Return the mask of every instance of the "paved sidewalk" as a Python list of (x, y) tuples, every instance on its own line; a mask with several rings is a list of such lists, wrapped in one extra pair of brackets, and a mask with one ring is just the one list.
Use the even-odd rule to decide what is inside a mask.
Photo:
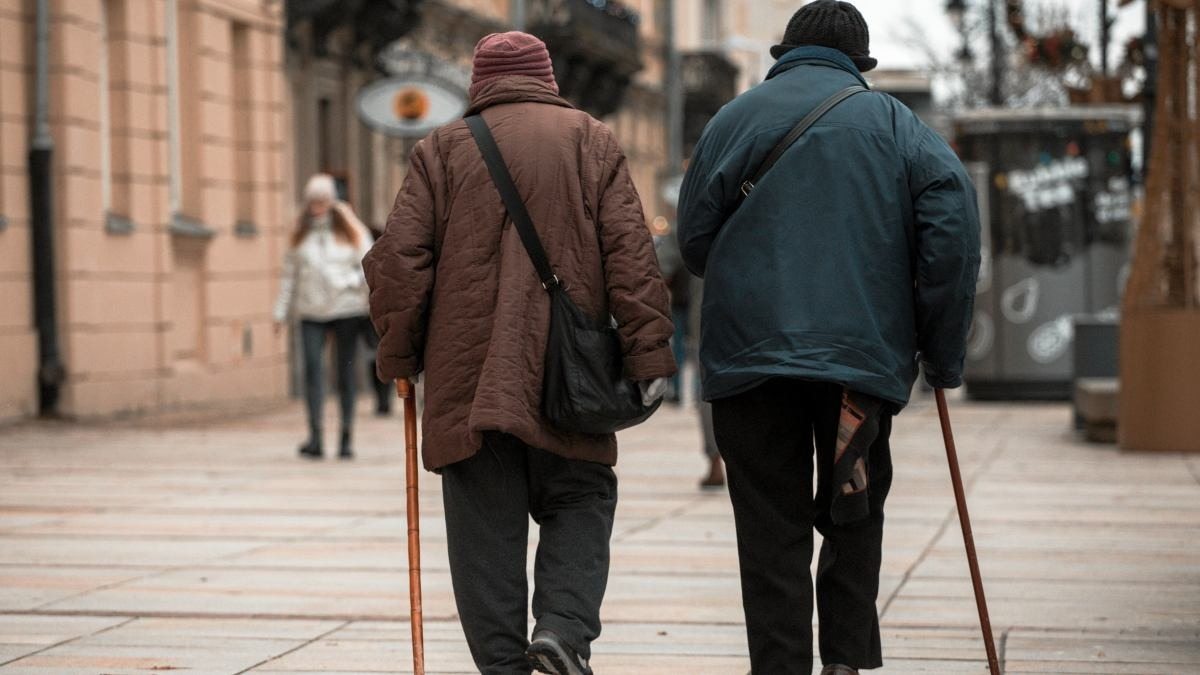
[[(123, 673), (178, 670), (194, 673), (383, 673), (409, 670), (401, 423), (362, 416), (357, 462), (304, 463), (292, 456), (302, 425), (299, 405), (249, 418), (180, 426), (31, 424), (0, 429), (0, 669), (18, 674)], [(1074, 441), (1065, 406), (957, 404), (955, 421), (998, 642), (1008, 673), (1200, 673), (1200, 456), (1132, 455)], [(593, 661), (597, 673), (738, 674), (748, 670), (730, 509), (726, 494), (701, 494), (695, 487), (702, 468), (695, 420), (672, 409), (622, 438), (621, 490), (605, 628)], [(887, 673), (984, 673), (971, 591), (933, 407), (919, 403), (899, 418), (894, 436), (896, 482), (889, 505), (881, 608)], [(430, 674), (473, 672), (459, 631), (449, 584), (438, 478), (422, 474), (427, 663)]]

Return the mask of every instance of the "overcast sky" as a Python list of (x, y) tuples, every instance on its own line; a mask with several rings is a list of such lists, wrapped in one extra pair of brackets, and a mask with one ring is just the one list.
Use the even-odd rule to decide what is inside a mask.
[[(911, 46), (913, 32), (909, 25), (911, 19), (915, 19), (930, 46), (942, 54), (950, 56), (961, 41), (945, 14), (945, 0), (851, 0), (863, 13), (871, 29), (872, 55), (879, 59), (881, 68), (918, 68), (925, 64), (926, 58), (921, 51)], [(1097, 49), (1099, 17), (1099, 0), (1027, 0), (1026, 5), (1031, 8), (1041, 4), (1062, 6), (1070, 14), (1072, 24), (1081, 35), (1082, 41), (1092, 47), (1091, 54), (1095, 61), (1099, 58)], [(1110, 0), (1109, 6), (1117, 21), (1114, 30), (1114, 39), (1110, 47), (1110, 61), (1115, 65), (1120, 62), (1124, 42), (1131, 36), (1143, 34), (1144, 26), (1145, 0), (1135, 2), (1122, 9), (1117, 9), (1117, 0)], [(987, 48), (985, 43), (975, 48), (977, 56), (986, 57)], [(969, 6), (982, 7), (983, 0), (966, 0)]]

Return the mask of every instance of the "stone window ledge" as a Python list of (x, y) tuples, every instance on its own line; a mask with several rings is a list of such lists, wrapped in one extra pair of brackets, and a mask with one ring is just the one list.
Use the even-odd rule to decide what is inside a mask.
[(119, 235), (127, 235), (132, 233), (136, 226), (129, 217), (111, 212), (105, 212), (105, 231), (110, 234)]
[(179, 213), (175, 213), (172, 218), (167, 230), (173, 235), (184, 238), (205, 239), (212, 239), (216, 234), (216, 230), (198, 220)]
[(234, 235), (240, 238), (254, 238), (258, 236), (260, 232), (259, 228), (254, 222), (247, 220), (237, 220), (234, 226)]

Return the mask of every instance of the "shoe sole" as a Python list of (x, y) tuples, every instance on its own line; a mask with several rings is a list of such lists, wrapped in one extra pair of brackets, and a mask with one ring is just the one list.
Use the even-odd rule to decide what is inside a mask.
[(526, 653), (526, 657), (529, 664), (535, 671), (552, 675), (591, 675), (591, 671), (583, 671), (576, 666), (573, 668), (567, 655), (555, 645), (548, 642), (531, 644)]

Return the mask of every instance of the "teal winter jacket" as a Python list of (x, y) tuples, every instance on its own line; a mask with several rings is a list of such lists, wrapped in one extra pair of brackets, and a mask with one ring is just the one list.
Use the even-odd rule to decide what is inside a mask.
[(801, 46), (778, 60), (765, 81), (725, 106), (706, 129), (696, 149), (682, 188), (678, 214), (683, 259), (693, 273), (705, 278), (700, 353), (705, 400), (714, 400), (741, 393), (775, 377), (833, 382), (891, 401), (898, 409), (907, 403), (920, 362), (932, 387), (960, 386), (980, 255), (980, 226), (975, 192), (966, 171), (948, 144), (895, 98), (874, 91), (853, 96), (827, 114), (796, 142), (743, 201), (739, 188), (781, 138), (810, 111), (839, 90), (865, 81), (848, 57), (835, 49)]

